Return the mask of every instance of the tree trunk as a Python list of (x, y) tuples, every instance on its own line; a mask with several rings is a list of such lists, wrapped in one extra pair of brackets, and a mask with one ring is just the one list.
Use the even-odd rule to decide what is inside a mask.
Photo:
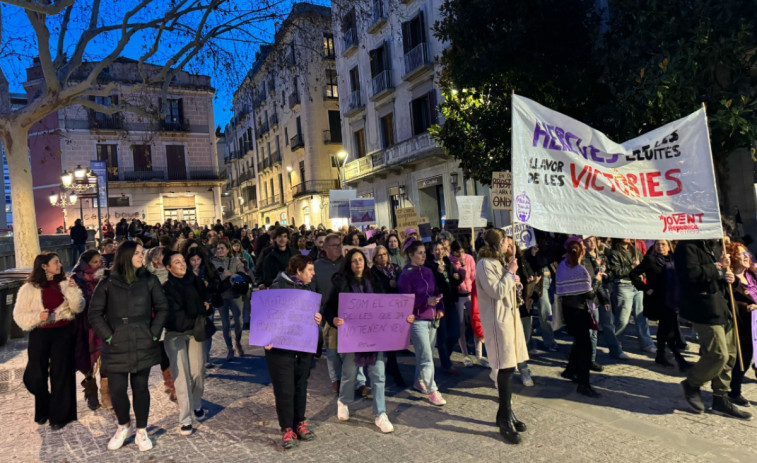
[(32, 178), (28, 147), (28, 129), (13, 124), (8, 126), (8, 130), (2, 141), (5, 147), (11, 185), (11, 192), (13, 216), (13, 229), (16, 267), (32, 267), (35, 258), (40, 252), (40, 247), (37, 229)]

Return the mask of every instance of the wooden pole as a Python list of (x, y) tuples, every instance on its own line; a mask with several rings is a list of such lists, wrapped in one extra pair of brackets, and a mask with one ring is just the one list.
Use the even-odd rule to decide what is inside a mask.
[[(732, 286), (730, 283), (727, 283), (730, 300), (732, 318), (733, 316), (734, 330), (736, 341), (737, 353), (739, 361), (739, 365), (742, 371), (745, 371), (744, 364), (743, 355), (740, 346), (740, 337), (738, 329), (737, 316)], [(725, 235), (722, 239), (723, 252), (727, 254)]]

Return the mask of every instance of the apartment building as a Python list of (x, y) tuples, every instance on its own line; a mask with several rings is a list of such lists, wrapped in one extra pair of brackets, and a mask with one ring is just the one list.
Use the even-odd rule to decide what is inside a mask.
[[(214, 93), (209, 77), (180, 72), (172, 79), (167, 95), (162, 96), (158, 86), (136, 94), (131, 86), (137, 71), (137, 61), (121, 58), (106, 68), (100, 78), (101, 84), (116, 83), (115, 90), (107, 97), (93, 97), (94, 102), (115, 106), (121, 100), (155, 112), (161, 107), (164, 115), (157, 120), (138, 116), (129, 112), (108, 115), (77, 105), (67, 107), (48, 116), (33, 126), (29, 135), (30, 154), (38, 225), (44, 233), (54, 233), (57, 227), (63, 224), (62, 208), (51, 205), (49, 196), (60, 191), (60, 178), (63, 171), (72, 172), (79, 166), (89, 171), (92, 161), (105, 161), (106, 167), (101, 195), (100, 210), (103, 222), (107, 217), (113, 224), (123, 218), (138, 218), (151, 224), (173, 219), (209, 224), (221, 217), (221, 193), (226, 181), (219, 169), (212, 101)], [(80, 194), (79, 203), (67, 209), (67, 226), (81, 216), (86, 227), (96, 227), (98, 222), (98, 198)], [(42, 81), (40, 66), (28, 68), (24, 87), (31, 98)], [(148, 65), (147, 72), (157, 72), (161, 67)], [(83, 64), (82, 75), (91, 69), (92, 64)]]
[(235, 116), (227, 149), (228, 168), (238, 176), (239, 190), (235, 193), (240, 210), (255, 199), (257, 204), (257, 222), (247, 224), (271, 225), (277, 222), (289, 225), (331, 225), (328, 216), (328, 190), (339, 188), (337, 155), (342, 149), (341, 138), (342, 134), (338, 98), (334, 41), (331, 29), (331, 12), (329, 8), (305, 3), (297, 3), (277, 31), (273, 45), (263, 47), (245, 81), (235, 95), (234, 106)]
[(396, 226), (395, 209), (414, 205), (421, 216), (428, 217), (432, 226), (441, 226), (447, 218), (458, 218), (455, 194), (473, 194), (474, 183), (464, 181), (457, 162), (444, 154), (442, 149), (430, 136), (428, 128), (441, 121), (436, 109), (442, 95), (436, 84), (440, 67), (437, 60), (445, 46), (434, 37), (430, 28), (439, 17), (440, 0), (333, 0), (332, 5), (333, 30), (337, 52), (337, 67), (344, 146), (348, 154), (344, 175), (347, 186), (357, 190), (358, 197), (375, 197), (378, 225)]

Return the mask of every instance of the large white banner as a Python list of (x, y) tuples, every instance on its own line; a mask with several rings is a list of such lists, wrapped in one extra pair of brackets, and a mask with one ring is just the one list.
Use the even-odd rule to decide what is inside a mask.
[(723, 236), (710, 148), (706, 116), (704, 109), (621, 144), (615, 143), (602, 133), (582, 123), (518, 95), (512, 95), (512, 148), (513, 220), (546, 231), (620, 238), (655, 239), (709, 239)]

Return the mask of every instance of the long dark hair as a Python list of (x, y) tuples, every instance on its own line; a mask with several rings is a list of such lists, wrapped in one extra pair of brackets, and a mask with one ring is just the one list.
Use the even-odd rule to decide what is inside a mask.
[(136, 241), (126, 241), (119, 246), (115, 254), (113, 268), (114, 272), (119, 274), (129, 283), (136, 282), (137, 272), (132, 263), (132, 259), (139, 245)]
[[(361, 283), (362, 280), (368, 280), (371, 284), (373, 288), (376, 288), (375, 284), (376, 284), (368, 267), (368, 261), (364, 253), (359, 248), (354, 248), (349, 250), (345, 257), (340, 273), (346, 278), (347, 282), (351, 285), (354, 283)], [(365, 267), (363, 272), (362, 279), (358, 279), (351, 268), (351, 263), (352, 259), (355, 254), (360, 254), (363, 258)]]
[[(45, 271), (42, 267), (42, 265), (48, 265), (51, 260), (56, 257), (59, 258), (58, 254), (51, 252), (43, 252), (35, 257), (32, 271), (27, 278), (25, 282), (30, 283), (36, 287), (41, 288), (47, 287), (49, 283)], [(60, 282), (67, 279), (61, 267), (61, 272), (53, 277), (53, 281)]]
[(202, 247), (198, 246), (189, 250), (185, 255), (186, 262), (191, 271), (190, 259), (195, 256), (201, 257), (201, 265), (204, 269), (205, 273), (205, 278), (209, 281), (216, 278), (217, 272), (215, 268), (211, 264), (208, 257), (204, 251)]

